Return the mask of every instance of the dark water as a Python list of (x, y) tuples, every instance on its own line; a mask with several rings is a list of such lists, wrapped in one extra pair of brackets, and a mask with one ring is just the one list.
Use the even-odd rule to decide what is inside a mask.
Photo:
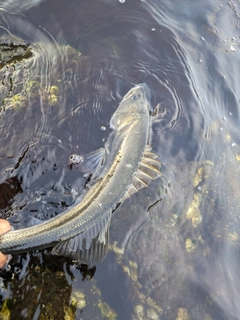
[(88, 270), (52, 256), (49, 251), (39, 252), (13, 257), (8, 270), (1, 273), (1, 313), (12, 319), (240, 319), (239, 297), (240, 240), (239, 235), (240, 183), (239, 86), (240, 4), (236, 1), (151, 1), (127, 0), (123, 3), (113, 0), (59, 0), (17, 1), (3, 0), (0, 5), (0, 38), (10, 34), (20, 38), (26, 49), (30, 46), (34, 54), (19, 61), (16, 57), (1, 67), (0, 172), (0, 207), (2, 216), (9, 219), (14, 228), (22, 228), (58, 214), (74, 202), (85, 182), (77, 167), (69, 167), (69, 156), (74, 153), (85, 154), (102, 146), (110, 133), (109, 120), (124, 94), (136, 84), (146, 82), (152, 93), (152, 107), (159, 106), (159, 114), (153, 119), (153, 149), (161, 155), (164, 177), (152, 183), (148, 189), (142, 190), (121, 205), (113, 216), (110, 232), (112, 248), (105, 259), (94, 268)]

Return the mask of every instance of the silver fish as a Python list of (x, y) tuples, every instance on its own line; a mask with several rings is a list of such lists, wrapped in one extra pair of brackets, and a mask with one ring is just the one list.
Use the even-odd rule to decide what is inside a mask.
[(110, 126), (113, 130), (104, 147), (86, 156), (80, 165), (82, 171), (92, 172), (93, 174), (88, 187), (74, 204), (61, 214), (40, 224), (28, 228), (11, 231), (0, 237), (0, 251), (6, 254), (15, 254), (53, 246), (53, 252), (86, 263), (90, 263), (100, 260), (106, 254), (108, 243), (108, 233), (111, 216), (117, 205), (142, 188), (148, 186), (150, 182), (161, 176), (160, 168), (161, 164), (156, 154), (151, 151), (150, 91), (146, 84), (139, 84), (131, 89), (124, 97), (110, 121)]

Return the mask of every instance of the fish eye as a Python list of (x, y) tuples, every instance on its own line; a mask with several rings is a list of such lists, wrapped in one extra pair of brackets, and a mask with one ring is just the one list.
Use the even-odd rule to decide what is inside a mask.
[(141, 98), (142, 97), (143, 91), (141, 87), (139, 86), (132, 88), (124, 97), (124, 99), (130, 99), (132, 101), (136, 101), (136, 100)]
[(140, 98), (141, 98), (141, 94), (140, 93), (136, 93), (131, 96), (131, 100), (135, 101)]

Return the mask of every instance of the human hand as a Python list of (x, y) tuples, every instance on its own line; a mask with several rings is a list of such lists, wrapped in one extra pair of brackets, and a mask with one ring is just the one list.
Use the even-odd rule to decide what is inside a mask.
[[(7, 220), (1, 219), (0, 220), (0, 235), (1, 235), (11, 230), (11, 226)], [(5, 255), (0, 252), (0, 268), (2, 268), (4, 266), (8, 259), (8, 255)]]

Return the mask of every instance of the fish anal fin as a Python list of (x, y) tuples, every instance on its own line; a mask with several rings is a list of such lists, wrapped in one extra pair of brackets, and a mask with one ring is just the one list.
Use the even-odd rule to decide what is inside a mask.
[(159, 156), (159, 155), (150, 151), (145, 151), (144, 153), (144, 157), (153, 159), (157, 159)]
[(121, 199), (120, 202), (123, 202), (129, 198), (129, 195), (127, 193), (127, 191)]
[(139, 171), (138, 171), (133, 180), (133, 184), (135, 187), (135, 188), (139, 190), (145, 187), (149, 187), (148, 186), (152, 180), (152, 178), (148, 176), (147, 176), (141, 172)]
[(151, 147), (149, 144), (145, 149), (143, 156), (140, 163), (140, 170), (146, 173), (154, 178), (153, 180), (163, 175), (160, 170), (162, 163), (158, 159), (160, 155), (156, 153), (151, 151)]
[(75, 235), (71, 238), (67, 239), (63, 239), (54, 246), (52, 250), (55, 254), (69, 258), (88, 265), (91, 265), (96, 263), (103, 259), (106, 254), (108, 249), (109, 227), (111, 215), (111, 211), (110, 213), (104, 215), (104, 217), (91, 225), (91, 227), (81, 233)]
[(139, 173), (142, 176), (146, 176), (152, 179), (153, 180), (154, 180), (161, 176), (163, 174), (160, 171), (155, 168), (151, 168), (151, 166), (142, 165), (140, 162), (139, 167), (137, 174)]
[(129, 197), (133, 194), (137, 192), (139, 190), (133, 185), (135, 184), (131, 184), (128, 190), (127, 191)]
[(163, 175), (160, 170), (161, 164), (161, 162), (157, 159), (159, 156), (151, 151), (151, 146), (148, 145), (145, 150), (144, 153), (143, 157), (140, 162), (138, 170), (135, 174), (133, 178), (132, 184), (129, 187), (121, 201), (123, 201), (128, 198), (133, 194), (137, 192), (141, 189), (147, 187), (153, 181), (159, 177)]
[(154, 152), (152, 152), (152, 146), (148, 144), (145, 148), (144, 153), (144, 158), (156, 159), (159, 158), (160, 155)]
[(129, 187), (128, 189), (121, 200), (121, 202), (125, 201), (127, 199), (133, 194), (137, 192), (141, 189), (147, 187), (148, 185), (152, 180), (152, 179), (153, 178), (149, 179), (146, 177), (142, 177), (141, 174), (138, 173), (138, 174), (134, 176), (132, 183)]
[(157, 159), (150, 158), (144, 157), (143, 157), (141, 161), (142, 164), (147, 165), (156, 169), (159, 171), (161, 167), (162, 163), (162, 162)]

